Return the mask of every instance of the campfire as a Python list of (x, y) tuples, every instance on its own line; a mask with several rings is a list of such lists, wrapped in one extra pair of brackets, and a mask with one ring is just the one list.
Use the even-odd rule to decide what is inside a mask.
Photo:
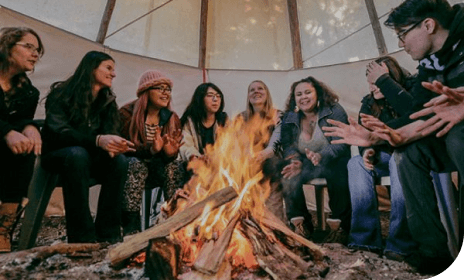
[[(157, 275), (157, 279), (174, 279), (179, 276), (181, 265), (192, 267), (191, 271), (183, 274), (182, 279), (230, 279), (240, 270), (263, 270), (273, 279), (302, 279), (323, 274), (326, 269), (323, 249), (293, 232), (264, 206), (271, 189), (261, 170), (261, 163), (256, 161), (254, 156), (269, 138), (268, 127), (272, 120), (264, 120), (257, 118), (245, 123), (242, 118), (237, 118), (224, 128), (220, 129), (214, 145), (206, 147), (205, 156), (206, 160), (196, 160), (188, 166), (193, 169), (195, 174), (189, 182), (184, 186), (184, 190), (189, 194), (188, 198), (176, 197), (167, 203), (163, 208), (171, 215), (165, 221), (143, 232), (131, 236), (118, 246), (110, 250), (108, 254), (113, 266), (119, 266), (131, 257), (146, 249), (146, 270), (149, 275), (151, 270)], [(304, 258), (300, 257), (302, 251), (310, 252)]]

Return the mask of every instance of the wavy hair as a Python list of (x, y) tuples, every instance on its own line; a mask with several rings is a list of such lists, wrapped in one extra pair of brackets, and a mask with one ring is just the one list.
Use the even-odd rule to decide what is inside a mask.
[(9, 59), (11, 55), (11, 51), (14, 46), (27, 34), (31, 34), (36, 37), (39, 45), (38, 50), (39, 57), (42, 57), (44, 53), (44, 47), (41, 40), (40, 36), (36, 32), (30, 28), (24, 27), (6, 27), (0, 29), (0, 71), (3, 72), (9, 69), (11, 63)]
[(254, 80), (249, 84), (247, 94), (247, 100), (245, 114), (244, 116), (245, 120), (251, 119), (250, 118), (255, 114), (252, 104), (250, 103), (250, 99), (249, 95), (250, 91), (250, 88), (253, 83), (259, 83), (262, 85), (266, 92), (266, 99), (265, 101), (263, 110), (259, 113), (262, 118), (270, 118), (273, 112), (274, 107), (273, 104), (272, 98), (268, 87), (267, 86), (263, 81), (259, 80)]
[(290, 94), (287, 100), (286, 108), (285, 110), (286, 112), (294, 110), (296, 106), (295, 95), (295, 90), (298, 85), (302, 83), (306, 83), (310, 84), (315, 88), (317, 96), (318, 104), (319, 104), (317, 109), (322, 108), (326, 106), (332, 106), (339, 101), (339, 97), (334, 93), (332, 89), (322, 82), (316, 79), (312, 76), (308, 77), (293, 83), (290, 90)]
[[(69, 105), (70, 113), (70, 122), (78, 124), (89, 122), (91, 108), (94, 101), (92, 94), (92, 87), (95, 83), (95, 77), (94, 72), (100, 65), (103, 61), (114, 60), (110, 55), (99, 51), (89, 51), (82, 59), (73, 74), (66, 80), (53, 83), (50, 88), (50, 91), (47, 97), (47, 105), (52, 106), (56, 103), (63, 103)], [(109, 110), (110, 114), (105, 121), (104, 125), (111, 128), (112, 131), (116, 131), (119, 124), (119, 115), (117, 110)], [(95, 102), (100, 98), (108, 96), (115, 96), (110, 88), (104, 86), (100, 91)]]

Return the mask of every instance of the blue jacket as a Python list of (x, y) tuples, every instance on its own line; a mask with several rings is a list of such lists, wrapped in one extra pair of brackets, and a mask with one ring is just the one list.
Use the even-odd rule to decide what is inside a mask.
[[(300, 129), (300, 121), (303, 116), (303, 112), (297, 112), (289, 111), (284, 114), (282, 121), (281, 136), (281, 142), (285, 158), (293, 154), (300, 154), (300, 160), (306, 159), (306, 155), (300, 153), (298, 149), (298, 137)], [(326, 120), (331, 119), (336, 120), (348, 124), (348, 116), (342, 106), (337, 103), (330, 107), (322, 107), (319, 113), (318, 126), (322, 128), (324, 126), (331, 126)], [(340, 157), (349, 157), (351, 156), (349, 144), (330, 144), (320, 152), (323, 161), (325, 163)], [(326, 137), (329, 143), (333, 140), (340, 139), (337, 137)]]

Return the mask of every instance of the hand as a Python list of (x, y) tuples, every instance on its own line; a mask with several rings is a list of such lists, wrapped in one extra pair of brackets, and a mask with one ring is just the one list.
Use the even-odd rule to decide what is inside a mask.
[(167, 134), (163, 136), (164, 146), (163, 145), (163, 150), (168, 157), (172, 157), (176, 156), (179, 150), (180, 146), (182, 146), (183, 145), (182, 140), (183, 139), (182, 132), (179, 128), (178, 130), (173, 132), (169, 135)]
[(273, 154), (274, 154), (272, 150), (271, 151), (267, 150), (263, 150), (259, 152), (258, 152), (254, 155), (254, 159), (255, 161), (260, 163), (266, 160), (266, 159), (271, 158)]
[(100, 135), (97, 145), (109, 153), (110, 157), (113, 157), (120, 154), (128, 152), (133, 152), (135, 151), (134, 147), (135, 145), (131, 142), (119, 136), (115, 135)]
[(436, 135), (438, 137), (444, 136), (456, 124), (464, 120), (464, 87), (461, 87), (453, 89), (445, 86), (437, 81), (432, 82), (434, 83), (429, 83), (423, 82), (422, 85), (426, 88), (435, 92), (441, 95), (432, 99), (428, 102), (424, 104), (425, 108), (411, 115), (410, 118), (415, 119), (428, 115), (435, 114), (434, 116), (424, 122), (424, 123), (417, 127), (416, 131), (420, 133), (424, 136), (428, 135), (442, 128)]
[(365, 168), (369, 170), (373, 170), (374, 168), (374, 161), (373, 161), (375, 153), (375, 150), (371, 148), (364, 150), (363, 156), (362, 156)]
[(302, 166), (302, 162), (299, 160), (292, 159), (291, 162), (291, 163), (284, 167), (281, 173), (285, 179), (290, 179), (296, 176), (301, 173)]
[(368, 83), (373, 84), (377, 81), (379, 77), (385, 74), (388, 74), (389, 72), (388, 68), (384, 62), (381, 62), (381, 64), (376, 63), (378, 62), (372, 61), (366, 67), (366, 71), (367, 75), (366, 75)]
[(365, 127), (372, 131), (373, 130), (374, 130), (377, 128), (385, 128), (386, 124), (381, 121), (377, 118), (373, 116), (362, 113), (360, 114), (361, 120), (361, 124)]
[(37, 156), (41, 154), (42, 144), (41, 136), (39, 131), (35, 126), (31, 125), (28, 125), (23, 129), (22, 134), (24, 135), (30, 140), (32, 147), (31, 145), (31, 149), (26, 152), (29, 153), (33, 150), (34, 154)]
[(13, 153), (14, 154), (18, 154), (29, 153), (33, 148), (34, 147), (31, 141), (31, 140), (21, 133), (17, 132), (18, 131), (11, 130), (6, 134), (4, 138), (6, 143), (8, 147)]
[(305, 150), (306, 156), (313, 164), (315, 166), (317, 166), (319, 164), (322, 157), (321, 154), (313, 152), (306, 148)]
[(349, 119), (349, 125), (342, 122), (330, 119), (327, 120), (329, 124), (334, 126), (326, 126), (322, 127), (325, 136), (334, 137), (338, 137), (342, 139), (332, 140), (330, 144), (344, 144), (355, 145), (365, 147), (375, 145), (378, 139), (368, 130), (362, 126), (357, 123), (354, 119), (350, 117)]
[(151, 153), (154, 154), (155, 154), (161, 151), (163, 148), (165, 144), (165, 137), (164, 139), (161, 135), (160, 128), (158, 127), (156, 127), (154, 133), (153, 146), (152, 144)]
[(385, 125), (384, 124), (384, 128), (376, 128), (373, 133), (376, 137), (386, 141), (392, 146), (395, 147), (402, 145), (405, 141), (401, 135), (395, 130)]

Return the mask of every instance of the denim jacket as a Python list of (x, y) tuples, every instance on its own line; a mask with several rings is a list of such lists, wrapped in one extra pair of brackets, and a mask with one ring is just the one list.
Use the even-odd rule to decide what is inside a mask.
[[(281, 142), (285, 158), (291, 155), (295, 154), (299, 155), (300, 160), (306, 159), (306, 155), (300, 153), (298, 149), (298, 140), (300, 129), (300, 121), (303, 116), (303, 112), (297, 112), (289, 111), (285, 113), (282, 121), (281, 132)], [(331, 126), (326, 120), (331, 119), (336, 120), (348, 124), (348, 116), (342, 106), (337, 103), (330, 107), (326, 106), (321, 108), (318, 114), (318, 125), (321, 129), (324, 126)], [(346, 144), (329, 144), (320, 152), (323, 162), (329, 162), (339, 157), (350, 157), (350, 147)], [(340, 139), (337, 137), (326, 137), (326, 138), (329, 143), (333, 140)]]

